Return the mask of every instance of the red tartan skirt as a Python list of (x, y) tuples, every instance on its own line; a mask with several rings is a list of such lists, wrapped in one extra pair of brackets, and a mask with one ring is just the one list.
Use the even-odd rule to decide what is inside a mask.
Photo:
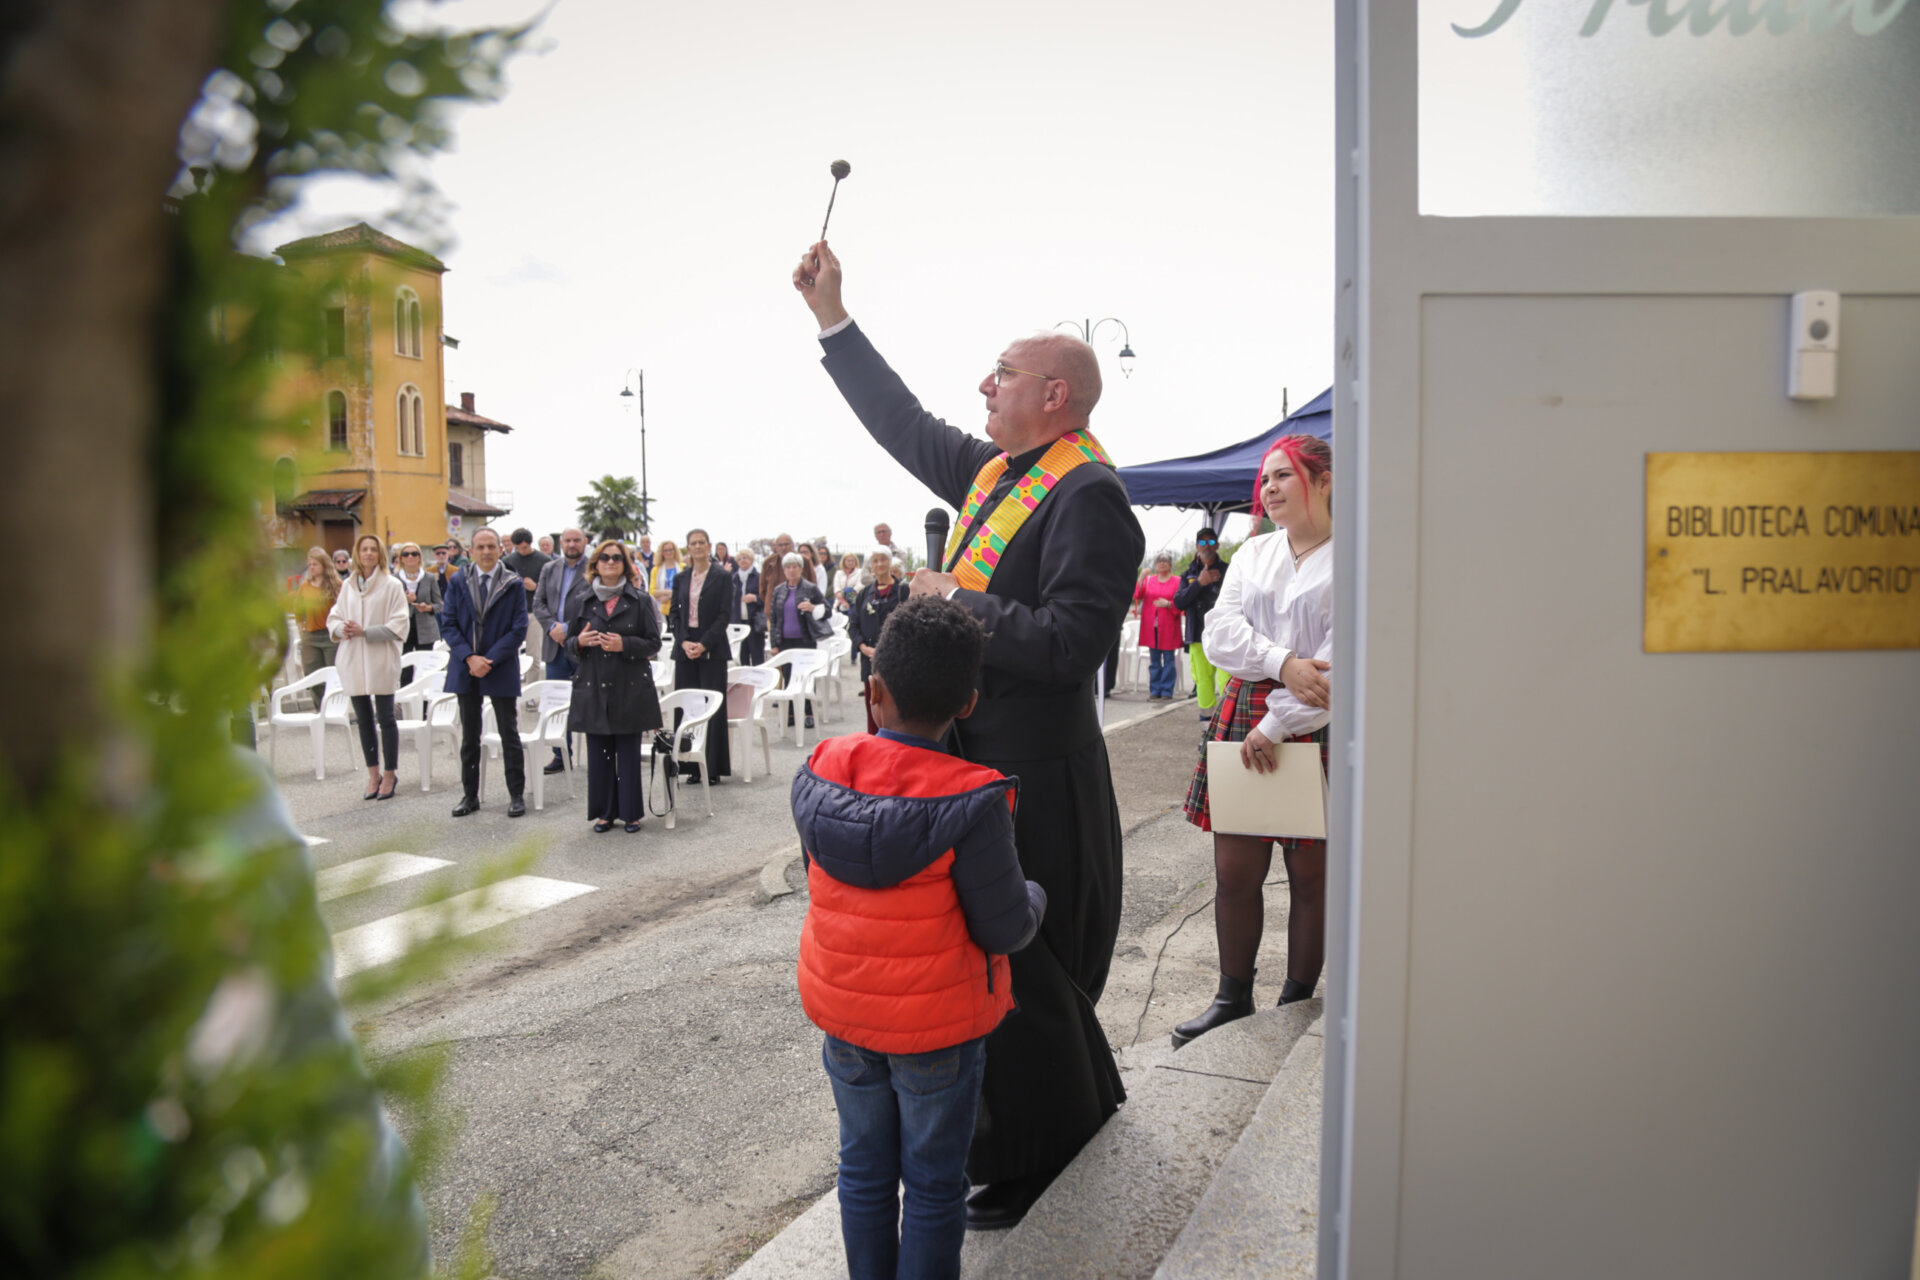
[[(1232, 676), (1217, 703), (1199, 750), (1199, 755), (1183, 807), (1187, 820), (1204, 831), (1212, 831), (1208, 803), (1207, 742), (1242, 742), (1266, 715), (1268, 696), (1281, 685), (1274, 681), (1251, 682)], [(1316, 742), (1320, 745), (1323, 770), (1328, 764), (1328, 726), (1311, 733), (1287, 739), (1294, 742)], [(1325, 841), (1294, 837), (1275, 837), (1275, 843), (1283, 849), (1324, 849)]]

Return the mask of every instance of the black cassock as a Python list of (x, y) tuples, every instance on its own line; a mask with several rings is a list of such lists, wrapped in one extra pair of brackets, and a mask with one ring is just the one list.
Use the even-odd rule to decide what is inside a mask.
[[(952, 745), (959, 755), (1021, 779), (1014, 835), (1025, 875), (1043, 885), (1050, 900), (1038, 939), (1010, 958), (1017, 1008), (988, 1039), (982, 1105), (967, 1168), (970, 1181), (984, 1183), (1055, 1170), (1069, 1161), (1126, 1097), (1116, 1064), (1094, 1010), (1107, 977), (1123, 901), (1121, 832), (1106, 750), (1094, 706), (1093, 684), (1130, 603), (1145, 542), (1122, 483), (1109, 467), (1087, 462), (1065, 475), (1010, 542), (983, 593), (963, 589), (953, 595), (990, 630), (979, 703), (972, 717), (956, 723)], [(979, 468), (1000, 452), (995, 446), (929, 415), (855, 325), (823, 339), (824, 365), (870, 435), (946, 504), (961, 508)], [(1014, 457), (977, 516), (981, 522), (1043, 452)]]

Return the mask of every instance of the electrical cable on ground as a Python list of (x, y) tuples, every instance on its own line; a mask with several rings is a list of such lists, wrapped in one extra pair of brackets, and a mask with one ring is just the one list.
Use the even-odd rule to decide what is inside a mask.
[[(1212, 895), (1185, 915), (1164, 938), (1156, 955), (1148, 990), (1143, 1000), (1134, 1035), (1128, 1047), (1137, 1045), (1144, 1026), (1145, 1014), (1150, 1007), (1157, 984), (1158, 973), (1168, 945), (1189, 920), (1214, 903), (1217, 895)], [(1263, 888), (1287, 883), (1287, 879), (1283, 876), (1263, 882)]]

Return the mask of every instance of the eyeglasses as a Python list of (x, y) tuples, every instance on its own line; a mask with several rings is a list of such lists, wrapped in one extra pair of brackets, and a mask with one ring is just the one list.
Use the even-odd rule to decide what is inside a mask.
[(609, 553), (600, 555), (597, 559), (597, 563), (625, 563), (625, 557), (618, 554)]
[(992, 375), (996, 387), (1003, 385), (1007, 374), (1021, 374), (1038, 378), (1047, 381), (1053, 380), (1050, 375), (1015, 368), (1007, 365), (1003, 362), (998, 362), (994, 367)]
[(401, 558), (419, 558), (421, 553), (417, 551), (404, 551), (400, 553)]

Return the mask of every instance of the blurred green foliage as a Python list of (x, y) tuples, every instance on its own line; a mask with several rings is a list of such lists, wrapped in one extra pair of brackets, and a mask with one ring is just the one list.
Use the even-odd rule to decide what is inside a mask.
[[(283, 625), (259, 518), (274, 481), (260, 437), (278, 428), (260, 408), (280, 350), (311, 340), (321, 285), (235, 251), (248, 227), (288, 206), (311, 175), (344, 171), (392, 181), (419, 210), (431, 196), (419, 159), (447, 143), (449, 106), (499, 96), (504, 63), (527, 39), (527, 30), (400, 31), (385, 0), (234, 0), (225, 6), (222, 48), (180, 136), (182, 174), (169, 224), (168, 285), (154, 329), (152, 615), (143, 650), (100, 672), (121, 710), (115, 736), (67, 759), (56, 784), (33, 796), (0, 777), (0, 1159), (0, 1273), (9, 1276), (381, 1277), (423, 1274), (426, 1238), (411, 1162), (393, 1136), (334, 991), (308, 856), (255, 757), (230, 745), (232, 727), (278, 662)], [(387, 1065), (378, 1084), (395, 1103), (418, 1106), (430, 1098), (437, 1065), (430, 1057)], [(486, 1274), (477, 1231), (455, 1270)], [(108, 794), (136, 797), (129, 806), (102, 805)]]

